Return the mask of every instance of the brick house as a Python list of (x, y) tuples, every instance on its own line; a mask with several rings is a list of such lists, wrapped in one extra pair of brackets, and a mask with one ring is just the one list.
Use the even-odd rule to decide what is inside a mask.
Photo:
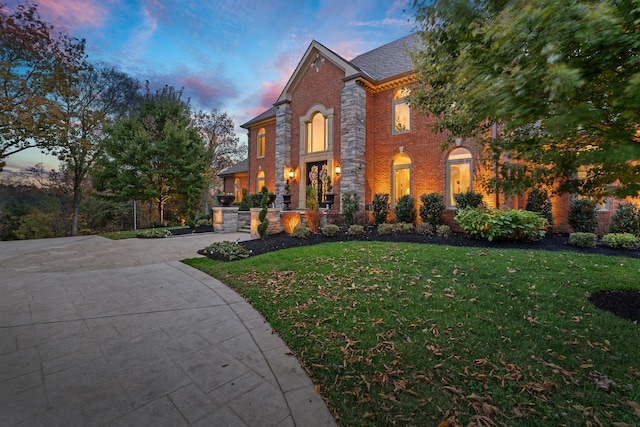
[[(322, 179), (326, 175), (331, 181), (336, 198), (334, 209), (340, 209), (339, 196), (345, 192), (356, 192), (363, 208), (370, 203), (376, 193), (389, 193), (392, 207), (400, 196), (410, 194), (418, 200), (420, 195), (432, 192), (444, 194), (448, 209), (448, 220), (452, 221), (455, 204), (454, 195), (469, 190), (483, 192), (479, 182), (481, 177), (493, 171), (483, 169), (480, 149), (473, 141), (457, 138), (450, 141), (447, 134), (432, 131), (434, 119), (410, 107), (405, 98), (416, 81), (412, 62), (408, 52), (420, 43), (417, 35), (410, 35), (347, 60), (316, 41), (310, 44), (282, 92), (271, 108), (240, 126), (248, 130), (247, 189), (254, 194), (264, 185), (277, 194), (276, 206), (281, 208), (285, 182), (289, 180), (293, 209), (304, 209), (307, 185), (313, 185), (317, 190), (317, 197), (322, 206), (327, 181)], [(567, 222), (567, 212), (571, 197), (567, 195), (553, 198), (555, 227), (556, 231), (570, 231)], [(487, 205), (525, 209), (526, 197), (505, 197), (485, 194), (483, 199)], [(614, 203), (609, 200), (600, 210), (601, 233), (606, 231)], [(228, 173), (225, 177), (225, 191), (230, 191), (227, 182), (240, 178)]]

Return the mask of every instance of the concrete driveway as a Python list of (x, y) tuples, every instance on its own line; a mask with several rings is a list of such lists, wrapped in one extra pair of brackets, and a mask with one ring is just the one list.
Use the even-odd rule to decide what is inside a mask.
[(258, 313), (236, 293), (220, 282), (177, 260), (197, 256), (196, 251), (216, 240), (248, 239), (248, 234), (207, 234), (159, 239), (132, 239), (113, 241), (96, 236), (5, 242), (0, 242), (0, 426), (7, 426), (328, 426), (337, 425), (305, 372), (287, 347)]

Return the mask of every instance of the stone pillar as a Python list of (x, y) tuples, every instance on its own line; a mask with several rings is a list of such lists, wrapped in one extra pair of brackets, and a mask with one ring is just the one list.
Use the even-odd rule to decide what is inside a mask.
[(348, 81), (342, 91), (341, 98), (341, 145), (340, 164), (341, 168), (340, 185), (340, 193), (353, 192), (358, 194), (361, 209), (365, 203), (365, 188), (366, 160), (365, 156), (366, 142), (366, 90), (354, 81)]
[(291, 123), (292, 117), (289, 103), (285, 103), (278, 106), (276, 112), (276, 130), (275, 153), (275, 192), (276, 196), (275, 207), (281, 209), (284, 207), (282, 195), (284, 193), (285, 179), (285, 168), (291, 167)]
[[(281, 233), (283, 229), (281, 222), (280, 209), (268, 209), (266, 218), (270, 221), (267, 230), (267, 235)], [(260, 224), (259, 215), (262, 208), (251, 208), (251, 237), (255, 239), (256, 238), (260, 238), (258, 231), (258, 224)]]
[(221, 207), (217, 206), (212, 208), (213, 212), (214, 231), (221, 233), (229, 233), (236, 232), (238, 227), (238, 207)]

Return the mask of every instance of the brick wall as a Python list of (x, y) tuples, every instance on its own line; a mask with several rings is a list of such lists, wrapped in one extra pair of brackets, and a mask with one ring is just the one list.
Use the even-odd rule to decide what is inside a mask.
[[(257, 192), (256, 185), (257, 173), (261, 170), (265, 172), (266, 185), (269, 191), (275, 191), (275, 149), (276, 127), (275, 120), (265, 124), (257, 125), (249, 129), (248, 136), (249, 170), (249, 174), (248, 181), (246, 186), (251, 194)], [(265, 156), (262, 158), (257, 158), (257, 137), (258, 133), (261, 128), (265, 128), (266, 139)]]

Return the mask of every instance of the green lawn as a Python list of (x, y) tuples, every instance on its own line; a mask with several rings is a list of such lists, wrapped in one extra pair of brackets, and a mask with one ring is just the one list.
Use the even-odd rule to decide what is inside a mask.
[(609, 289), (639, 289), (640, 260), (560, 252), (466, 248), (431, 245), (352, 242), (319, 245), (276, 252), (226, 264), (202, 258), (184, 260), (229, 285), (243, 295), (279, 333), (307, 369), (341, 425), (400, 425), (435, 426), (448, 418), (448, 425), (516, 425), (520, 426), (561, 425), (640, 425), (640, 326), (594, 308), (586, 299), (591, 292)]

